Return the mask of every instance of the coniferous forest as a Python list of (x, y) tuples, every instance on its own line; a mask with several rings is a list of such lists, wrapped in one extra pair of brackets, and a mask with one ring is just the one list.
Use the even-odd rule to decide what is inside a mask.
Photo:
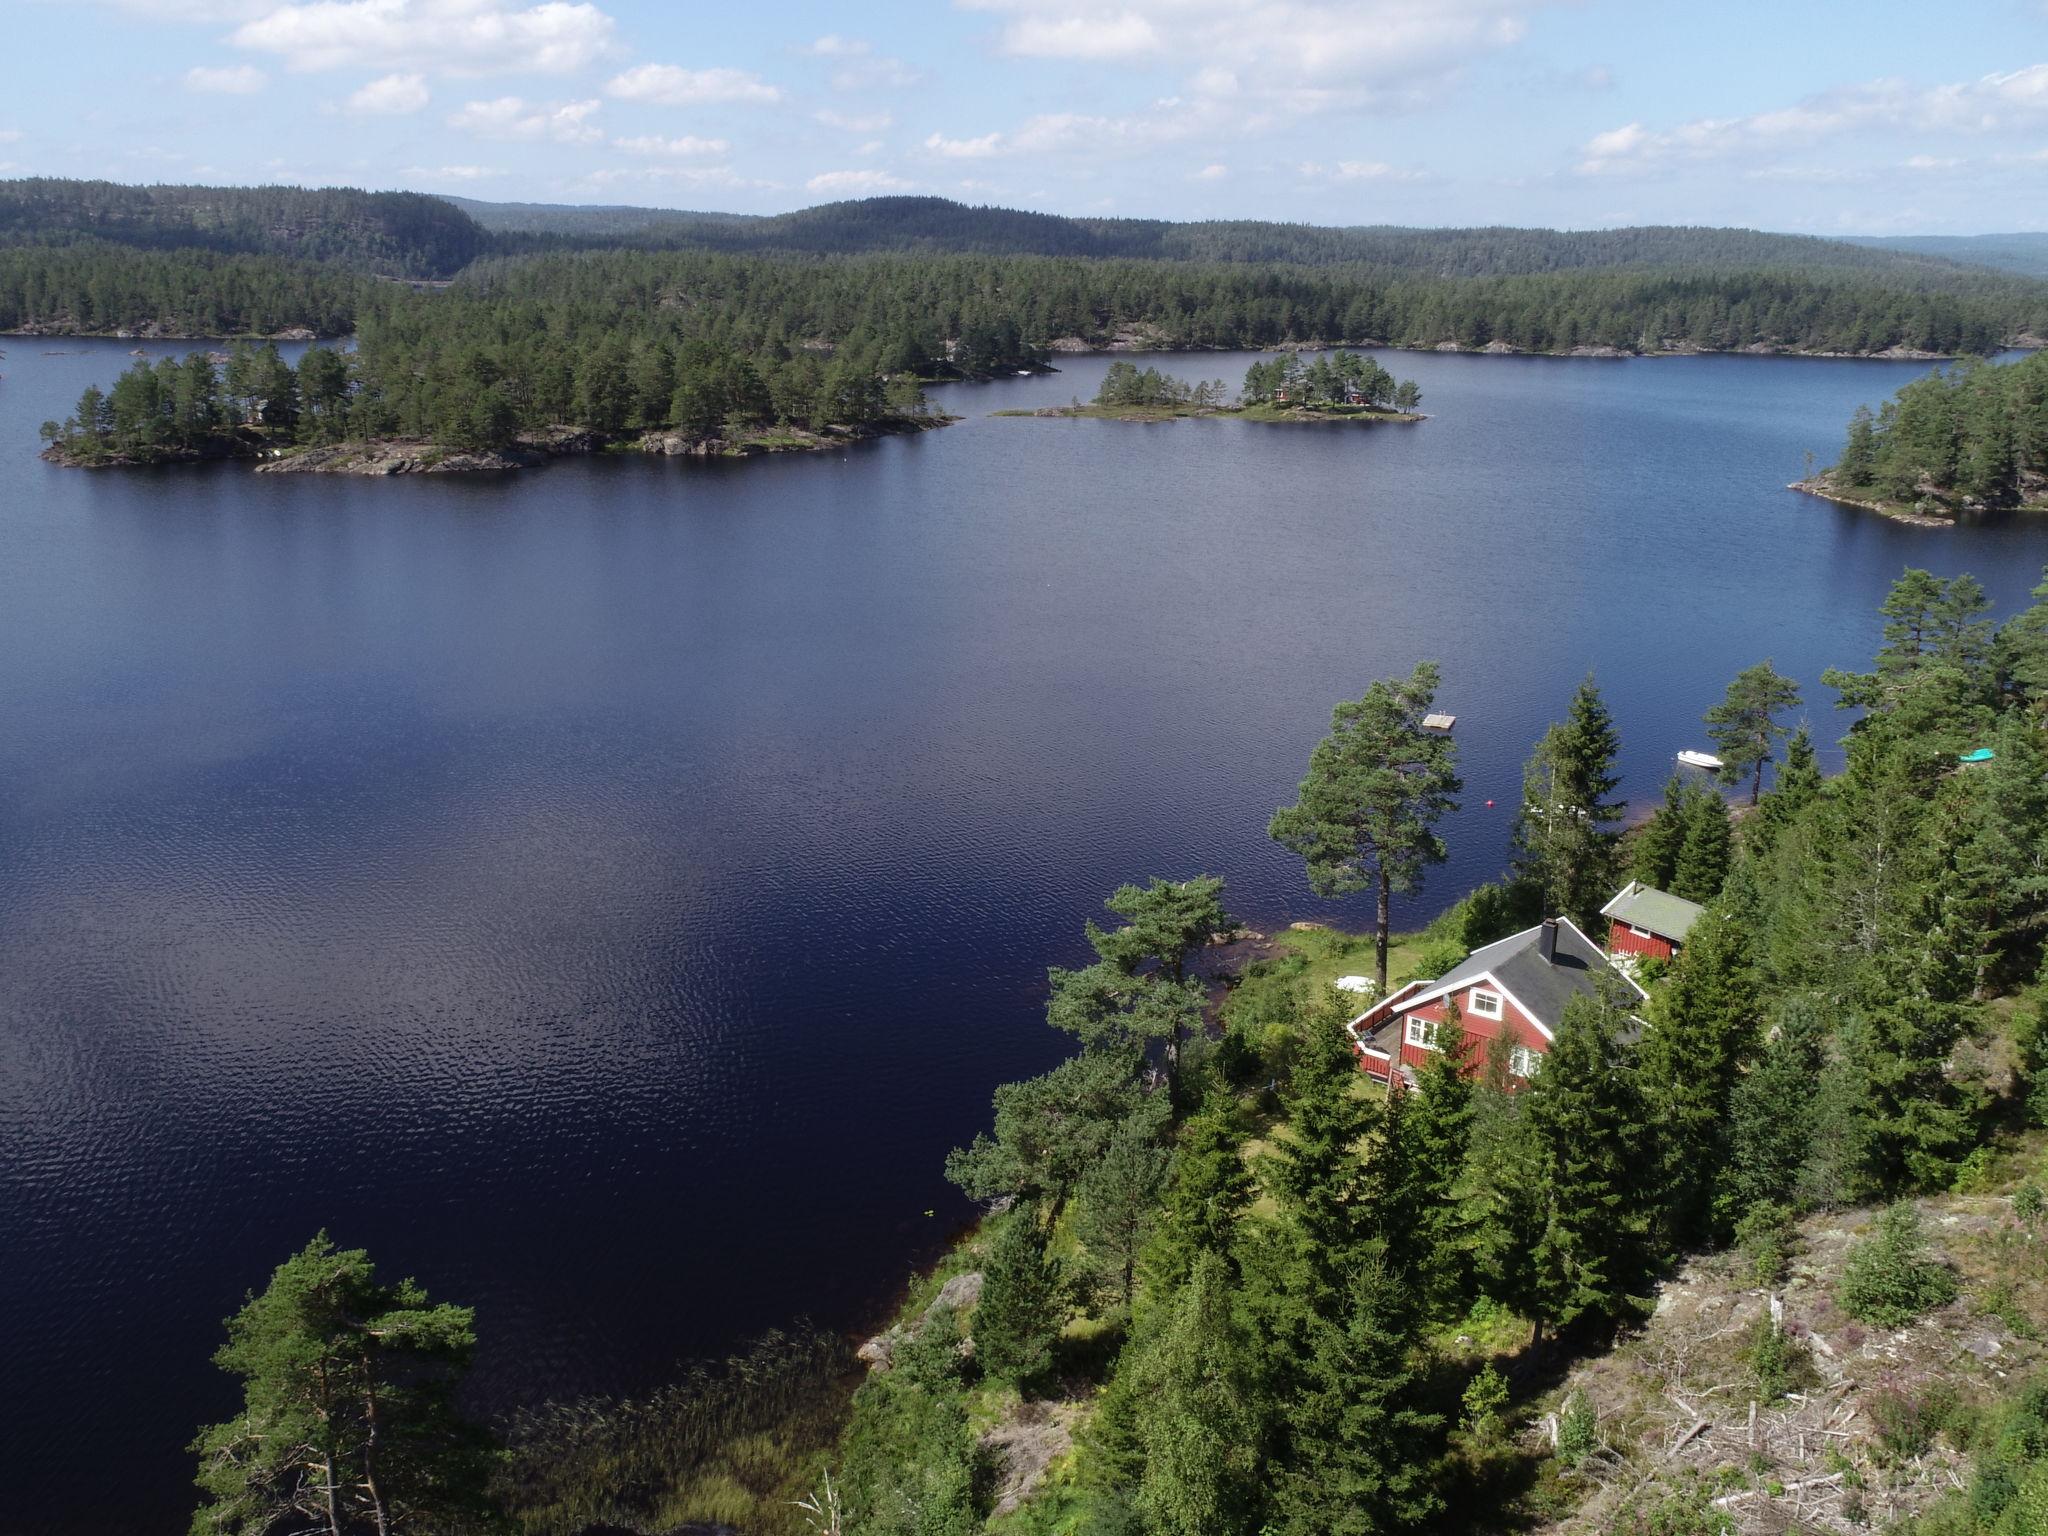
[[(662, 1529), (696, 1519), (762, 1530), (929, 1536), (995, 1531), (1207, 1536), (1497, 1530), (1567, 1519), (1614, 1536), (1727, 1536), (1748, 1499), (1923, 1536), (2032, 1536), (2048, 1503), (2048, 1396), (2030, 1382), (2048, 1309), (2041, 1151), (2048, 1114), (2048, 743), (2048, 580), (2030, 608), (1998, 625), (1974, 579), (1907, 571), (1883, 605), (1885, 642), (1869, 671), (1824, 677), (1851, 715), (1841, 774), (1821, 774), (1797, 687), (1760, 662), (1703, 715), (1736, 801), (1702, 782), (1677, 782), (1647, 824), (1623, 834), (1615, 723), (1589, 676), (1532, 751), (1510, 870), (1396, 948), (1393, 974), (1435, 975), (1548, 911), (1594, 927), (1602, 898), (1633, 873), (1703, 906), (1679, 957), (1568, 1006), (1539, 1072), (1439, 1030), (1428, 1065), (1394, 1095), (1364, 1079), (1346, 1022), (1359, 1005), (1282, 955), (1237, 972), (1217, 1007), (1199, 960), (1232, 925), (1222, 880), (1205, 876), (1122, 887), (1084, 933), (1087, 964), (1050, 970), (1047, 1020), (1073, 1047), (1052, 1072), (997, 1089), (989, 1131), (950, 1157), (947, 1173), (988, 1215), (867, 1348), (857, 1390), (829, 1340), (784, 1337), (644, 1403), (586, 1403), (525, 1414), (489, 1443), (454, 1410), (473, 1314), (378, 1281), (367, 1257), (317, 1239), (235, 1318), (218, 1362), (246, 1382), (249, 1410), (195, 1441), (206, 1498), (194, 1531), (259, 1530), (311, 1505), (327, 1466), (347, 1469), (345, 1530), (364, 1529), (400, 1498), (423, 1529)], [(1460, 794), (1454, 742), (1423, 727), (1437, 675), (1427, 662), (1343, 705), (1272, 836), (1303, 855), (1315, 889), (1405, 892), (1445, 853), (1432, 825)], [(1959, 1369), (1950, 1341), (1917, 1367), (1917, 1324), (1937, 1317), (2002, 1341), (1995, 1371)], [(349, 1384), (315, 1436), (261, 1431), (312, 1407), (315, 1381)], [(379, 1415), (402, 1447), (381, 1484), (368, 1475)], [(381, 1317), (405, 1349), (375, 1344)]]
[(1852, 417), (1842, 455), (1820, 484), (1835, 494), (1935, 512), (2048, 504), (2048, 357), (2038, 353), (2010, 364), (1991, 364), (1972, 358), (1905, 385), (1875, 413), (1861, 407)]

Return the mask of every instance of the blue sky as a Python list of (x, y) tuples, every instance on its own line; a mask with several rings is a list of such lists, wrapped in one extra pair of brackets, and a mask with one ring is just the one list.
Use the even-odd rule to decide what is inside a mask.
[(1077, 214), (1274, 218), (1326, 223), (1611, 225), (1636, 222), (1730, 224), (1821, 233), (2048, 229), (2048, 0), (1677, 3), (1673, 0), (1124, 0), (926, 0), (926, 4), (677, 4), (608, 0), (0, 0), (12, 60), (0, 106), (0, 174), (399, 187), (496, 199), (774, 211), (850, 196), (909, 191)]

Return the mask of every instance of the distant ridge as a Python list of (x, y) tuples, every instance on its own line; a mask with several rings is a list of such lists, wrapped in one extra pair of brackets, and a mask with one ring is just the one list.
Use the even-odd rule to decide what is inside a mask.
[(1499, 226), (1470, 228), (1342, 227), (1257, 221), (1192, 221), (1083, 218), (963, 204), (938, 197), (885, 197), (830, 203), (778, 215), (746, 215), (637, 207), (499, 203), (447, 198), (510, 248), (562, 248), (588, 244), (766, 253), (846, 254), (903, 251), (1322, 265), (1358, 264), (1442, 277), (1502, 276), (1575, 270), (1688, 268), (1845, 270), (1875, 273), (1952, 272), (1957, 264), (1929, 254), (1890, 250), (1818, 237), (1712, 227), (1656, 226), (1574, 232)]
[(1928, 256), (2005, 271), (2029, 277), (2048, 278), (2048, 231), (1964, 236), (1923, 235), (1873, 237), (1850, 237), (1847, 242), (1865, 247)]

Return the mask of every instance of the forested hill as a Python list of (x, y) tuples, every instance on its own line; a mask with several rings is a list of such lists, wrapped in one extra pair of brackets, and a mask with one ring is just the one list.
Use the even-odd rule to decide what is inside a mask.
[(959, 203), (936, 197), (884, 197), (826, 204), (781, 215), (758, 216), (619, 206), (583, 207), (448, 198), (511, 250), (534, 245), (624, 245), (815, 254), (925, 251), (1155, 260), (1373, 266), (1433, 277), (1493, 276), (1595, 269), (1736, 269), (1789, 268), (1913, 275), (1936, 284), (1961, 278), (1955, 263), (1933, 256), (1810, 237), (1711, 227), (1657, 227), (1580, 231), (1496, 227), (1431, 229), (1378, 226), (1335, 227), (1254, 221), (1197, 221), (1078, 218)]
[(1854, 237), (1849, 243), (1869, 248), (1907, 253), (2002, 270), (2034, 277), (2048, 278), (2048, 231), (1966, 236), (1916, 236)]
[(223, 254), (276, 256), (342, 264), (375, 275), (414, 278), (447, 277), (489, 249), (492, 237), (445, 199), (409, 192), (368, 192), (352, 188), (132, 186), (109, 182), (33, 178), (0, 181), (0, 246), (71, 245), (91, 241), (156, 250), (204, 250)]

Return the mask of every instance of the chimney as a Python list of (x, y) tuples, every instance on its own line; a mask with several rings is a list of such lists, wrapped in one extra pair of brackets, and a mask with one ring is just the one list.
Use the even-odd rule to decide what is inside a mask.
[(1555, 964), (1558, 923), (1556, 918), (1545, 918), (1539, 927), (1538, 947), (1540, 956), (1547, 963)]

